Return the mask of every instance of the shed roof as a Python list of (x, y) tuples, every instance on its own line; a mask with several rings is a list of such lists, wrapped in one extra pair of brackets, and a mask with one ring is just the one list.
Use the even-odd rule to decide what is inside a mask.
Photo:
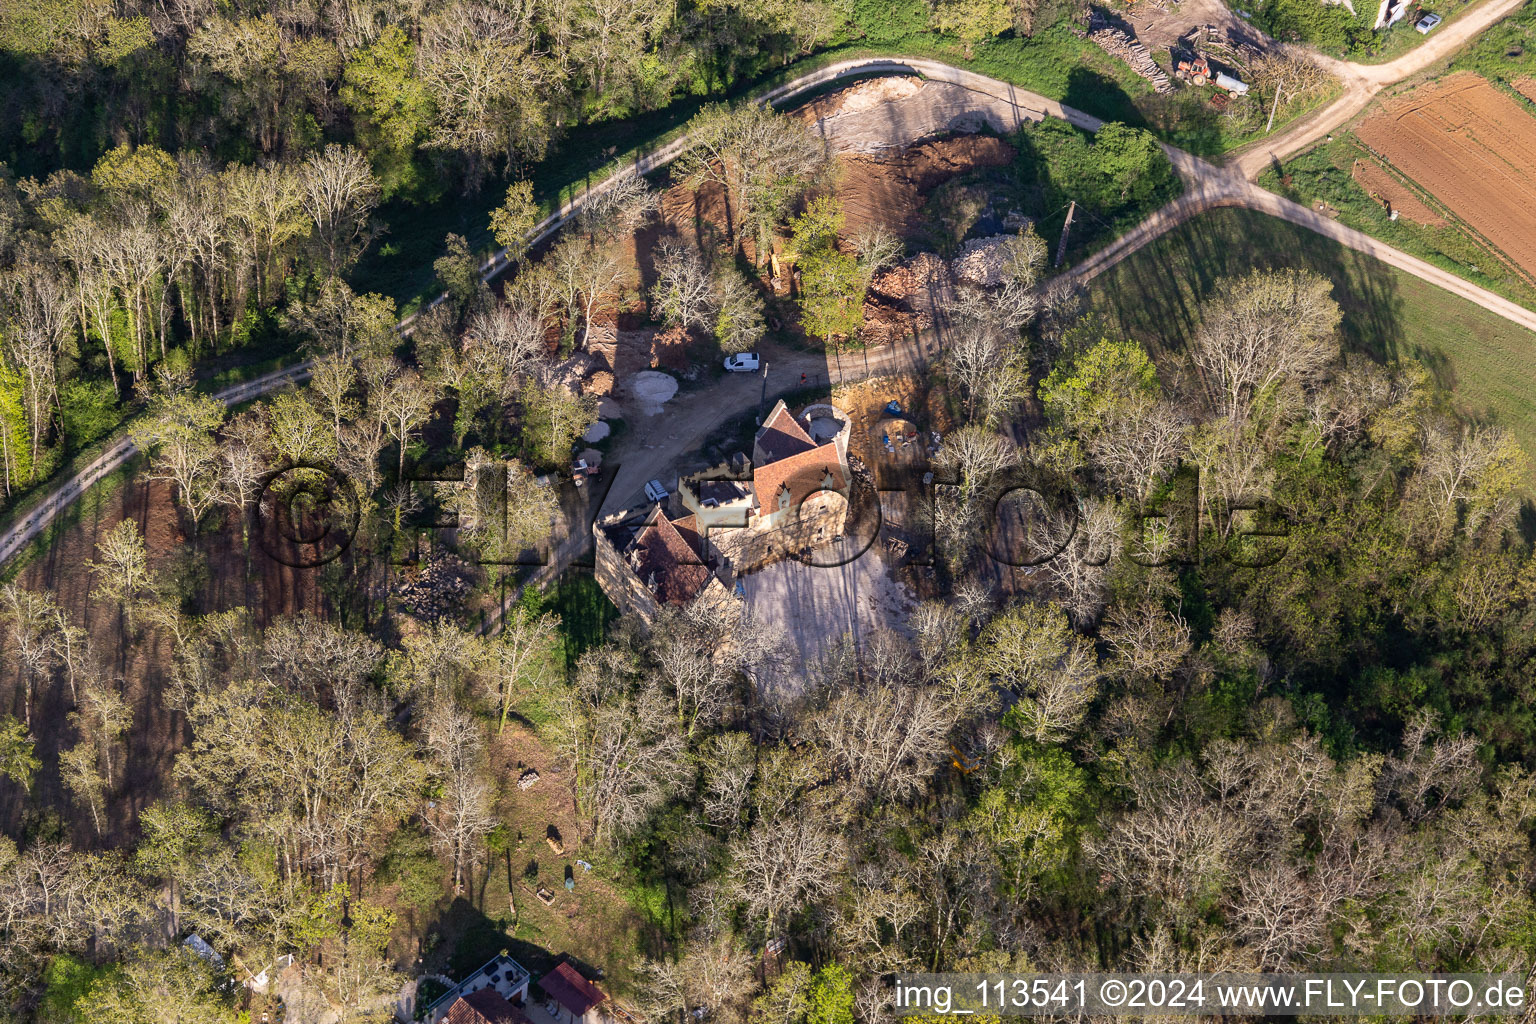
[(760, 465), (791, 457), (816, 447), (815, 443), (789, 411), (781, 398), (775, 405), (755, 436), (753, 459), (754, 465)]
[(593, 1007), (598, 1005), (607, 999), (607, 995), (589, 982), (573, 967), (567, 962), (562, 962), (540, 980), (539, 985), (546, 993), (563, 1007), (578, 1017), (583, 1016)]

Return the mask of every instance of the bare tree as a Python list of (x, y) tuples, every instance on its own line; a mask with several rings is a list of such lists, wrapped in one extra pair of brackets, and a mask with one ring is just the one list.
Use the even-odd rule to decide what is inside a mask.
[(76, 312), (74, 302), (65, 283), (49, 270), (33, 264), (24, 264), (12, 274), (11, 283), (15, 320), (7, 348), (13, 362), (22, 372), (28, 424), (31, 430), (31, 466), (36, 470), (51, 417), (50, 409), (58, 406), (57, 361), (62, 347), (76, 329)]
[(791, 811), (760, 821), (731, 845), (731, 881), (751, 917), (763, 923), (771, 934), (798, 909), (827, 899), (837, 890), (839, 873), (847, 855), (845, 840), (827, 815)]
[(436, 398), (430, 385), (415, 370), (406, 370), (391, 377), (383, 386), (369, 396), (370, 411), (383, 423), (388, 434), (398, 444), (397, 474), (403, 479), (406, 449), (420, 427), (430, 414)]
[(640, 174), (621, 173), (603, 183), (602, 188), (589, 194), (579, 210), (578, 219), (581, 230), (595, 240), (599, 237), (614, 238), (632, 234), (649, 223), (659, 206), (660, 196)]
[(30, 729), (33, 692), (37, 679), (51, 671), (58, 663), (61, 653), (61, 638), (58, 628), (62, 616), (50, 597), (27, 590), (14, 582), (0, 586), (0, 618), (9, 628), (10, 637), (17, 660), (22, 669), (21, 683), (24, 701), (24, 723)]
[(324, 150), (309, 157), (299, 170), (300, 202), (315, 226), (316, 235), (331, 276), (336, 278), (355, 260), (367, 243), (370, 215), (380, 200), (381, 190), (363, 153), (353, 147), (330, 144)]
[(466, 336), (473, 339), (476, 346), (482, 346), (494, 356), (507, 380), (514, 381), (527, 374), (545, 352), (545, 322), (542, 314), (526, 302), (515, 300), (511, 302), (498, 302), (486, 309), (475, 312), (469, 320)]
[(534, 50), (535, 30), (529, 10), (517, 17), (493, 5), (467, 0), (444, 7), (423, 21), (417, 62), (419, 73), (434, 95), (439, 113), (431, 128), (430, 143), (436, 147), (464, 152), (471, 157), (470, 179), (476, 181), (496, 158), (541, 157), (549, 141), (552, 123), (546, 86), (559, 74), (558, 66), (544, 54)]
[(680, 786), (688, 773), (683, 742), (675, 724), (671, 702), (655, 688), (647, 688), (634, 697), (618, 696), (604, 701), (593, 710), (586, 742), (581, 745), (578, 761), (583, 766), (578, 777), (578, 806), (600, 843), (617, 842), (634, 830)]
[(756, 252), (759, 263), (767, 257), (772, 227), (786, 214), (820, 171), (825, 161), (822, 145), (801, 123), (754, 102), (733, 108), (717, 105), (704, 108), (690, 123), (690, 149), (680, 157), (675, 165), (680, 178), (716, 181), (727, 190), (727, 201), (737, 204), (730, 221), (752, 224), (756, 238)]
[(124, 519), (108, 532), (97, 545), (100, 561), (87, 561), (87, 565), (95, 574), (101, 594), (117, 602), (126, 620), (129, 632), (133, 629), (135, 608), (148, 592), (152, 581), (147, 552), (139, 529), (131, 519)]
[(473, 717), (450, 703), (436, 712), (428, 727), (428, 739), (442, 784), (442, 795), (424, 815), (424, 821), (437, 843), (453, 860), (455, 893), (463, 892), (463, 868), (472, 848), (495, 827), (496, 820), (491, 812), (492, 796), (490, 787), (481, 776), (483, 741), (479, 725)]
[(1330, 296), (1332, 286), (1327, 279), (1305, 271), (1262, 272), (1223, 283), (1203, 309), (1203, 319), (1191, 351), (1213, 407), (1234, 422), (1247, 418), (1255, 404), (1275, 396), (1281, 385), (1300, 386), (1314, 382), (1340, 351), (1333, 335), (1342, 314)]
[(1417, 477), (1432, 520), (1433, 537), (1438, 544), (1457, 528), (1459, 518), (1464, 531), (1471, 534), (1488, 519), (1501, 520), (1514, 510), (1529, 463), (1518, 443), (1502, 427), (1428, 422), (1421, 431), (1424, 452)]
[(215, 398), (186, 389), (159, 396), (152, 405), (146, 421), (131, 430), (130, 434), (140, 448), (152, 452), (151, 477), (175, 482), (178, 497), (190, 516), (194, 529), (219, 498), (218, 481), (218, 451), (213, 431), (224, 419), (224, 405)]
[(652, 316), (669, 325), (676, 324), (688, 329), (706, 327), (714, 310), (715, 300), (709, 272), (698, 249), (672, 239), (663, 239), (652, 254), (657, 279), (652, 289)]

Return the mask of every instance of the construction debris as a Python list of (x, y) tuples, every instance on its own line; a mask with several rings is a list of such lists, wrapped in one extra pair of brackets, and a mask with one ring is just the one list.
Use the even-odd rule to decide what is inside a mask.
[(1150, 81), (1157, 93), (1170, 93), (1174, 88), (1167, 74), (1154, 60), (1149, 50), (1132, 35), (1117, 26), (1110, 24), (1099, 9), (1093, 8), (1090, 13), (1088, 38), (1106, 52), (1124, 61), (1140, 76)]
[(891, 303), (879, 301), (874, 295), (866, 296), (863, 308), (863, 324), (860, 334), (861, 339), (868, 345), (875, 346), (896, 343), (931, 327), (932, 320), (928, 313), (910, 309), (905, 302)]
[(521, 774), (518, 780), (518, 786), (520, 790), (526, 791), (534, 785), (540, 780), (540, 773), (535, 769), (530, 768)]
[(949, 270), (942, 259), (934, 253), (923, 252), (875, 275), (871, 282), (871, 290), (893, 302), (899, 302), (921, 296), (936, 295), (949, 284)]
[(394, 577), (391, 587), (404, 609), (418, 618), (425, 620), (435, 620), (457, 612), (470, 589), (470, 581), (474, 571), (468, 563), (452, 555), (442, 553), (414, 572), (409, 568)]
[(1009, 235), (998, 235), (966, 241), (962, 244), (960, 254), (951, 261), (951, 271), (957, 279), (980, 287), (989, 288), (1002, 285), (1008, 278), (1011, 255), (1009, 244), (1013, 237)]

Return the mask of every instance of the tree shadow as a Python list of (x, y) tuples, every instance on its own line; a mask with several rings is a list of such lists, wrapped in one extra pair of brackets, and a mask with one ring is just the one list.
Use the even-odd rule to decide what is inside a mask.
[(535, 980), (560, 960), (556, 953), (512, 935), (508, 921), (490, 917), (464, 897), (458, 897), (447, 909), (440, 920), (439, 929), (445, 934), (456, 934), (457, 938), (447, 960), (447, 974), (456, 981), (467, 976), (503, 951), (528, 970)]
[(1151, 245), (1145, 253), (1121, 263), (1099, 289), (1098, 308), (1119, 325), (1124, 332), (1166, 352), (1185, 352), (1200, 323), (1200, 307), (1224, 279), (1275, 269), (1308, 269), (1329, 278), (1342, 313), (1340, 332), (1345, 352), (1361, 353), (1385, 364), (1407, 356), (1422, 361), (1445, 384), (1454, 382), (1450, 367), (1443, 354), (1410, 347), (1404, 332), (1403, 300), (1391, 269), (1375, 259), (1340, 246), (1298, 226), (1257, 213), (1235, 210), (1217, 210), (1200, 216)]
[(1062, 100), (1063, 104), (1107, 121), (1116, 121), (1137, 127), (1148, 127), (1146, 120), (1132, 97), (1116, 82), (1089, 68), (1077, 67), (1068, 73), (1067, 88)]

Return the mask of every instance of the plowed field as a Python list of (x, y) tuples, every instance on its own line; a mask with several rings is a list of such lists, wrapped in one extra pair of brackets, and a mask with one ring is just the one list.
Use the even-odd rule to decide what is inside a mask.
[(1536, 273), (1536, 121), (1517, 102), (1478, 76), (1462, 73), (1415, 90), (1388, 104), (1384, 111), (1368, 119), (1358, 130), (1358, 136), (1526, 270)]
[(1434, 226), (1443, 226), (1448, 222), (1438, 214), (1374, 161), (1356, 159), (1351, 172), (1354, 180), (1374, 198), (1385, 202), (1389, 209), (1416, 223)]

